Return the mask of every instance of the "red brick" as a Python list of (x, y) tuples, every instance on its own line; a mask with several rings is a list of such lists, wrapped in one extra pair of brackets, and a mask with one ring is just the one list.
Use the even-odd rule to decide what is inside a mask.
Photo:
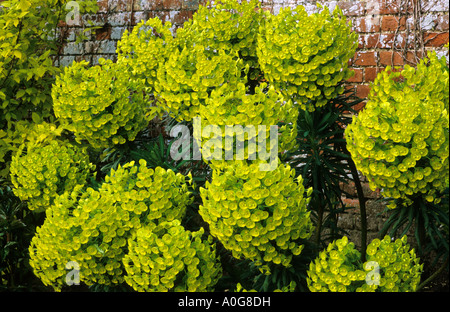
[(366, 67), (364, 70), (364, 82), (368, 83), (369, 82), (373, 82), (375, 79), (379, 71), (380, 73), (381, 69), (382, 68), (374, 67)]
[(378, 34), (369, 34), (371, 35), (366, 35), (365, 40), (365, 47), (369, 49), (371, 48), (375, 48), (378, 46), (379, 40), (380, 35)]
[(185, 22), (192, 18), (194, 11), (188, 10), (182, 10), (177, 14), (175, 15), (172, 21), (174, 25), (183, 25), (184, 23)]
[(98, 29), (95, 30), (96, 41), (97, 40), (106, 40), (111, 38), (111, 35), (112, 29), (110, 24), (105, 24), (102, 28)]
[(420, 51), (415, 51), (417, 52), (412, 51), (408, 51), (406, 57), (406, 62), (410, 64), (417, 64), (423, 57), (423, 53)]
[(349, 16), (362, 16), (364, 15), (365, 7), (365, 2), (363, 1), (339, 1), (337, 4), (338, 6), (342, 11), (344, 15)]
[(150, 10), (178, 10), (182, 9), (183, 3), (184, 2), (186, 2), (182, 0), (153, 0), (150, 6)]
[(442, 15), (437, 18), (435, 22), (436, 24), (436, 30), (441, 31), (449, 31), (449, 16), (447, 13), (446, 15)]
[(406, 18), (402, 17), (399, 23), (399, 20), (397, 16), (383, 16), (381, 23), (381, 30), (384, 31), (392, 31), (401, 30), (405, 30), (406, 22)]
[(380, 64), (383, 65), (388, 65), (392, 66), (403, 65), (404, 63), (403, 57), (402, 56), (399, 52), (387, 51), (381, 51), (380, 54)]
[(376, 0), (377, 2), (377, 7), (376, 5), (377, 10), (379, 7), (379, 14), (383, 15), (388, 14), (397, 14), (399, 9), (398, 1), (388, 0)]
[(366, 101), (363, 101), (357, 104), (352, 107), (353, 109), (353, 110), (357, 111), (357, 112), (361, 110), (365, 107), (366, 103)]
[(362, 82), (363, 80), (363, 73), (362, 69), (357, 68), (353, 68), (354, 76), (348, 79), (347, 78), (347, 82)]
[(380, 19), (382, 19), (378, 16), (373, 17), (371, 16), (365, 16), (363, 17), (359, 17), (355, 18), (355, 22), (353, 24), (353, 28), (358, 32), (379, 32), (381, 28), (380, 25)]
[(360, 98), (367, 98), (368, 93), (369, 94), (371, 86), (367, 85), (359, 84), (361, 85), (356, 85), (356, 96), (358, 96)]
[(365, 35), (363, 35), (359, 34), (358, 39), (358, 48), (356, 49), (360, 49), (359, 50), (364, 48), (365, 39)]
[(449, 34), (448, 32), (446, 33), (425, 33), (424, 36), (424, 45), (427, 47), (440, 47), (444, 45), (449, 42)]
[(108, 5), (109, 1), (107, 0), (97, 0), (97, 4), (99, 8), (98, 12), (103, 13), (109, 12), (108, 11)]
[(375, 66), (377, 65), (376, 58), (376, 52), (370, 51), (366, 52), (357, 52), (354, 59), (353, 64), (359, 66)]

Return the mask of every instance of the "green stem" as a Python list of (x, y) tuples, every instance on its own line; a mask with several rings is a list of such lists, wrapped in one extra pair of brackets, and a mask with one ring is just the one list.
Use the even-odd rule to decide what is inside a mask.
[(366, 203), (366, 199), (364, 195), (360, 179), (357, 171), (356, 166), (350, 156), (348, 162), (354, 181), (356, 187), (359, 204), (360, 208), (361, 228), (361, 262), (365, 262), (366, 258), (367, 236), (367, 222)]
[(420, 284), (418, 286), (415, 291), (417, 292), (424, 288), (424, 286), (431, 282), (433, 280), (447, 267), (449, 262), (449, 258), (447, 258), (447, 259), (439, 269), (423, 282)]
[(426, 236), (426, 232), (425, 227), (424, 218), (421, 212), (423, 203), (422, 202), (422, 198), (419, 197), (414, 199), (413, 204), (413, 209), (414, 209), (417, 216), (417, 222), (416, 220), (418, 235), (417, 234), (418, 251), (420, 257), (423, 257), (423, 249), (425, 245)]

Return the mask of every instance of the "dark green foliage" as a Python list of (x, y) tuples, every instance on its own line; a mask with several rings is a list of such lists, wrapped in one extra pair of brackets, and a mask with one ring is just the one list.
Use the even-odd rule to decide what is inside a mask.
[[(316, 243), (321, 243), (323, 247), (329, 241), (338, 238), (345, 232), (337, 226), (337, 214), (345, 212), (345, 206), (341, 198), (345, 194), (339, 184), (352, 182), (350, 163), (352, 158), (346, 153), (344, 136), (345, 126), (351, 122), (350, 113), (355, 111), (351, 108), (362, 101), (349, 91), (329, 101), (325, 106), (316, 108), (313, 112), (300, 109), (297, 124), (297, 138), (298, 150), (288, 153), (286, 157), (291, 165), (296, 171), (296, 175), (303, 176), (305, 188), (312, 187), (313, 191), (310, 205), (316, 224)], [(327, 229), (327, 233), (323, 233)]]
[(45, 290), (38, 278), (34, 276), (31, 268), (28, 263), (29, 256), (28, 251), (29, 244), (35, 232), (35, 227), (43, 223), (43, 213), (37, 214), (26, 209), (26, 205), (17, 197), (13, 194), (12, 189), (8, 186), (0, 187), (0, 290), (19, 291)]

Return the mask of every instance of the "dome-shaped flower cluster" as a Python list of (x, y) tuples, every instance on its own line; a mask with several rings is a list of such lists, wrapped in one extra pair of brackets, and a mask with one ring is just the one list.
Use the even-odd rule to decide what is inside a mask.
[(294, 171), (287, 165), (280, 164), (274, 171), (261, 171), (259, 166), (260, 162), (255, 161), (248, 165), (245, 161), (236, 161), (221, 172), (214, 171), (211, 183), (207, 182), (205, 188), (201, 188), (200, 191), (203, 202), (199, 209), (199, 213), (209, 225), (211, 235), (218, 238), (225, 248), (232, 251), (233, 257), (250, 259), (261, 266), (270, 262), (288, 267), (293, 255), (299, 255), (304, 247), (298, 240), (310, 238), (313, 227), (309, 212), (306, 208), (312, 189), (305, 192), (300, 176), (296, 182), (294, 178)]
[[(448, 106), (449, 102), (448, 91), (444, 91), (449, 82), (449, 75), (442, 61), (433, 53), (428, 58), (421, 61), (417, 69), (407, 66), (400, 72), (390, 72), (388, 68), (377, 76), (365, 107), (346, 129), (347, 147), (358, 169), (369, 178), (371, 189), (380, 188), (384, 196), (403, 200), (405, 205), (409, 205), (413, 196), (420, 195), (430, 202), (437, 201), (436, 193), (446, 188), (449, 183), (449, 117)], [(397, 205), (393, 202), (388, 206), (393, 208)], [(435, 81), (431, 86), (429, 80)]]
[[(294, 108), (291, 101), (285, 101), (282, 95), (271, 86), (266, 89), (266, 84), (256, 87), (254, 94), (247, 94), (244, 83), (239, 83), (236, 88), (231, 88), (227, 83), (213, 90), (205, 105), (200, 107), (201, 125), (203, 129), (201, 146), (203, 147), (202, 156), (210, 161), (212, 167), (220, 169), (227, 165), (227, 161), (250, 159), (248, 160), (265, 159), (272, 152), (271, 147), (277, 148), (276, 155), (280, 152), (294, 148), (296, 141), (297, 129), (296, 125), (298, 110)], [(208, 125), (218, 128), (221, 137), (210, 138), (211, 133), (205, 130)], [(276, 126), (276, 142), (270, 142), (270, 128), (272, 124)], [(216, 155), (211, 145), (218, 146), (222, 148), (224, 154)], [(200, 133), (194, 133), (194, 138), (200, 138)], [(283, 126), (277, 127), (276, 125), (283, 121)], [(222, 141), (216, 143), (214, 139)]]
[(197, 291), (207, 291), (213, 290), (216, 283), (221, 276), (222, 268), (216, 256), (215, 245), (212, 244), (212, 237), (202, 241), (203, 228), (195, 232), (186, 231), (177, 219), (170, 222), (164, 222), (157, 225), (153, 223), (139, 229), (128, 241), (129, 250), (123, 261), (127, 274), (124, 280), (137, 291)]
[(291, 98), (297, 102), (302, 109), (307, 109), (311, 111), (326, 104), (328, 100), (335, 97), (343, 92), (343, 86), (338, 85), (341, 81), (350, 77), (352, 73), (348, 68), (348, 61), (354, 54), (357, 47), (357, 34), (351, 31), (351, 27), (347, 23), (346, 18), (337, 6), (331, 15), (328, 8), (324, 7), (321, 12), (309, 15), (303, 6), (298, 6), (293, 10), (289, 7), (281, 9), (278, 15), (267, 14), (266, 20), (261, 25), (258, 37), (257, 52), (258, 60), (266, 79), (277, 87), (287, 98)]
[(95, 283), (107, 285), (122, 283), (124, 279), (124, 271), (122, 260), (127, 251), (127, 241), (136, 230), (151, 222), (158, 224), (167, 221), (180, 220), (184, 215), (186, 207), (191, 201), (184, 176), (158, 167), (154, 170), (146, 167), (145, 161), (141, 160), (138, 167), (132, 162), (112, 171), (98, 191), (88, 188), (84, 190), (82, 186), (77, 186), (72, 193), (67, 192), (55, 199), (55, 204), (47, 210), (47, 217), (43, 225), (39, 228), (30, 245), (30, 263), (36, 275), (47, 285), (51, 285), (58, 290), (64, 285), (65, 265), (71, 261), (76, 261), (80, 267), (80, 280), (89, 286)]
[(28, 209), (42, 211), (51, 205), (57, 196), (67, 191), (71, 191), (76, 185), (85, 183), (95, 166), (90, 163), (86, 150), (77, 146), (62, 140), (58, 139), (55, 132), (53, 136), (51, 131), (57, 131), (55, 126), (49, 126), (30, 133), (26, 142), (22, 144), (17, 152), (12, 159), (10, 171), (11, 182), (14, 186), (13, 193), (22, 200), (28, 200)]
[(410, 250), (410, 246), (406, 242), (406, 236), (393, 242), (389, 236), (385, 236), (383, 240), (375, 239), (367, 246), (367, 261), (363, 264), (360, 260), (360, 253), (355, 248), (354, 244), (348, 241), (347, 237), (334, 241), (328, 245), (327, 249), (321, 252), (317, 258), (310, 264), (307, 281), (309, 289), (313, 292), (321, 291), (358, 292), (364, 291), (395, 292), (414, 291), (420, 280), (420, 276), (422, 269), (422, 265), (419, 265), (419, 260), (416, 256), (414, 250)]
[[(212, 7), (204, 6), (200, 6), (198, 10), (189, 21), (185, 22), (183, 26), (177, 33), (177, 37), (188, 44), (196, 43), (200, 43), (213, 49), (221, 49), (238, 52), (238, 56), (245, 60), (246, 64), (254, 67), (258, 66), (256, 51), (256, 39), (259, 25), (261, 21), (262, 17), (259, 1), (255, 0), (245, 1), (238, 2), (234, 0), (220, 0)], [(257, 77), (250, 77), (251, 80)]]
[(126, 30), (117, 44), (117, 51), (118, 55), (117, 62), (128, 68), (132, 69), (130, 73), (132, 77), (141, 78), (145, 79), (147, 88), (145, 92), (152, 92), (154, 89), (154, 84), (156, 80), (158, 66), (165, 62), (173, 49), (175, 41), (171, 31), (172, 24), (169, 22), (164, 23), (158, 18), (153, 18), (146, 21), (142, 21), (135, 26), (131, 32)]
[(144, 128), (152, 116), (147, 116), (146, 99), (143, 92), (144, 88), (144, 79), (131, 79), (125, 66), (108, 60), (99, 59), (100, 65), (89, 67), (87, 61), (75, 62), (71, 66), (66, 67), (63, 74), (57, 77), (52, 90), (52, 95), (54, 106), (55, 116), (59, 117), (62, 123), (68, 130), (73, 131), (78, 142), (85, 140), (95, 148), (107, 147), (125, 143), (127, 139), (133, 141), (138, 132)]
[(241, 79), (242, 61), (235, 56), (236, 52), (228, 52), (221, 50), (211, 53), (204, 49), (207, 47), (199, 44), (192, 47), (181, 46), (171, 52), (168, 60), (159, 67), (155, 84), (155, 90), (160, 106), (171, 114), (175, 119), (190, 121), (199, 114), (200, 106), (205, 104), (205, 100), (209, 97), (211, 91), (227, 82), (235, 86)]

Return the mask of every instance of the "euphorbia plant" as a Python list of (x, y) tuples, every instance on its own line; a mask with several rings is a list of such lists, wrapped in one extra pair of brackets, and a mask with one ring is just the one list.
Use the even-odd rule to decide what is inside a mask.
[(331, 15), (327, 6), (318, 13), (308, 14), (303, 6), (298, 6), (294, 9), (283, 7), (277, 15), (272, 15), (266, 12), (266, 18), (261, 25), (258, 37), (257, 52), (258, 60), (265, 77), (269, 82), (274, 84), (284, 95), (296, 101), (301, 108), (313, 111), (315, 107), (324, 106), (329, 100), (344, 92), (343, 86), (339, 84), (342, 80), (351, 77), (352, 71), (348, 69), (348, 60), (352, 57), (357, 46), (357, 34), (353, 32), (347, 23), (346, 18), (337, 6)]
[(281, 164), (273, 171), (261, 171), (258, 160), (249, 165), (244, 161), (236, 161), (235, 164), (230, 164), (221, 171), (214, 171), (211, 183), (207, 182), (205, 188), (200, 190), (203, 202), (198, 212), (209, 225), (211, 234), (218, 239), (227, 249), (231, 250), (234, 257), (250, 259), (261, 268), (268, 268), (267, 264), (273, 263), (289, 267), (293, 256), (300, 254), (304, 246), (298, 241), (311, 237), (313, 227), (307, 207), (312, 189), (306, 191), (301, 182), (301, 177), (294, 179), (295, 171), (288, 166)]
[(43, 225), (38, 228), (29, 248), (31, 265), (35, 273), (45, 285), (50, 285), (56, 290), (61, 290), (66, 283), (66, 264), (74, 260), (82, 269), (80, 273), (80, 281), (87, 285), (118, 285), (124, 282), (125, 269), (122, 260), (128, 250), (128, 240), (137, 230), (151, 222), (157, 224), (167, 221), (181, 220), (185, 214), (186, 207), (191, 201), (191, 195), (187, 190), (186, 177), (169, 170), (165, 170), (159, 167), (154, 169), (148, 168), (142, 159), (139, 164), (128, 163), (116, 170), (112, 170), (98, 190), (78, 185), (72, 190), (56, 198), (53, 205), (46, 210), (47, 217)]
[(52, 124), (44, 124), (37, 124), (28, 134), (26, 142), (20, 146), (11, 163), (11, 181), (14, 186), (13, 191), (20, 199), (28, 201), (28, 208), (32, 210), (43, 211), (53, 204), (55, 198), (65, 192), (71, 192), (76, 185), (86, 183), (95, 166), (90, 163), (86, 149), (71, 143), (59, 137), (62, 129)]
[(353, 118), (353, 122), (346, 129), (347, 146), (357, 167), (369, 180), (371, 189), (381, 188), (381, 194), (389, 200), (388, 208), (392, 209), (392, 213), (383, 230), (384, 234), (391, 228), (391, 233), (395, 233), (402, 225), (407, 224), (403, 231), (402, 236), (415, 224), (415, 234), (421, 253), (428, 238), (437, 250), (436, 240), (443, 242), (448, 251), (448, 245), (445, 241), (446, 233), (442, 232), (441, 225), (448, 229), (449, 219), (447, 210), (439, 205), (442, 193), (449, 186), (449, 94), (448, 85), (449, 77), (448, 66), (444, 58), (439, 59), (433, 51), (417, 65), (417, 69), (406, 65), (402, 71), (392, 71), (388, 68), (377, 76), (369, 96), (365, 109)]
[(326, 250), (322, 251), (319, 255), (310, 265), (307, 282), (310, 290), (314, 292), (320, 291), (357, 292), (385, 292), (414, 291), (419, 282), (423, 265), (419, 265), (419, 260), (416, 256), (414, 250), (410, 250), (406, 236), (392, 241), (388, 235), (381, 239), (374, 239), (367, 247), (367, 259), (364, 263), (360, 261), (360, 253), (355, 249), (355, 245), (345, 236), (329, 244)]

